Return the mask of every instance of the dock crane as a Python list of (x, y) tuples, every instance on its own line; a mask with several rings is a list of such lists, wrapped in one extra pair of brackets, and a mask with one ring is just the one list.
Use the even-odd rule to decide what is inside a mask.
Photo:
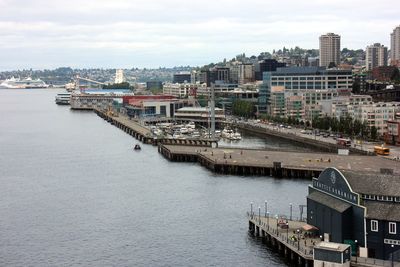
[(81, 80), (93, 83), (100, 85), (106, 85), (106, 83), (100, 82), (87, 78), (80, 77), (79, 75), (76, 75), (74, 81), (75, 79), (75, 88), (76, 90), (80, 90), (80, 85), (79, 81)]

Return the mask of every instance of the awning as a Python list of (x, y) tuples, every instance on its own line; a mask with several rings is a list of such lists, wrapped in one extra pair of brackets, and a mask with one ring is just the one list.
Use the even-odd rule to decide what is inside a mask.
[(302, 229), (305, 231), (317, 231), (320, 230), (316, 227), (312, 225), (306, 224), (302, 226)]

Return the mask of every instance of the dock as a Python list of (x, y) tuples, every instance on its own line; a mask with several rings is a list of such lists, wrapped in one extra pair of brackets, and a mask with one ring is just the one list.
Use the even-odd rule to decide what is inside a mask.
[(185, 139), (163, 138), (159, 138), (151, 133), (150, 129), (140, 124), (138, 120), (131, 119), (125, 116), (114, 116), (106, 112), (99, 109), (94, 109), (94, 111), (97, 115), (113, 125), (117, 127), (138, 140), (146, 144), (158, 145), (161, 144), (179, 145), (207, 147), (218, 146), (218, 140), (210, 138), (189, 138)]
[(346, 156), (337, 154), (308, 152), (288, 151), (266, 150), (255, 149), (198, 147), (169, 145), (160, 145), (158, 151), (166, 158), (171, 161), (184, 162), (198, 162), (203, 166), (213, 172), (223, 174), (273, 176), (277, 178), (283, 177), (288, 178), (308, 178), (317, 177), (326, 167), (334, 167), (340, 170), (350, 170), (364, 172), (381, 172), (382, 169), (393, 171), (393, 174), (400, 174), (400, 167), (397, 162), (391, 161), (380, 157), (356, 155), (350, 155)]
[(304, 266), (306, 267), (313, 266), (313, 247), (321, 241), (320, 237), (309, 236), (303, 231), (302, 227), (306, 225), (307, 222), (290, 220), (283, 220), (287, 227), (283, 228), (279, 227), (278, 223), (280, 219), (268, 216), (257, 215), (251, 212), (247, 214), (249, 222), (249, 232), (254, 235), (262, 238), (263, 242), (278, 250), (279, 253), (291, 261), (297, 263), (298, 266)]

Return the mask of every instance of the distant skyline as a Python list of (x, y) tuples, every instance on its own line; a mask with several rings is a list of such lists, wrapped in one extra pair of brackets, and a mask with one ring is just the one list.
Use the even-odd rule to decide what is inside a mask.
[(33, 1), (21, 0), (0, 0), (0, 70), (31, 69), (54, 68), (64, 66), (75, 68), (123, 68), (142, 67), (153, 68), (186, 65), (197, 66), (219, 61), (225, 58), (229, 59), (241, 53), (251, 55), (286, 47), (318, 48), (320, 35), (329, 32), (341, 35), (341, 48), (364, 49), (369, 45), (379, 42), (390, 48), (390, 33), (400, 22), (398, 15), (398, 0), (382, 0), (376, 6), (376, 1), (346, 0), (326, 1), (322, 0), (306, 1), (286, 0), (282, 1), (258, 0), (219, 0), (215, 1), (155, 0), (142, 1), (134, 0), (92, 0), (80, 1), (76, 0), (62, 1), (37, 0)]

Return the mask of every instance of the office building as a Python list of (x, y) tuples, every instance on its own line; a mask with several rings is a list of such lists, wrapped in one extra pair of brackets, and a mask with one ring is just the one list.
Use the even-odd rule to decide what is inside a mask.
[(187, 72), (179, 72), (181, 73), (177, 73), (173, 75), (173, 83), (190, 83), (191, 79), (191, 73)]
[(243, 84), (253, 82), (254, 80), (254, 68), (253, 64), (249, 63), (243, 63), (238, 65), (238, 76), (239, 84)]
[(400, 66), (400, 26), (397, 26), (393, 31), (391, 34), (391, 48), (390, 46), (391, 51), (390, 56), (391, 60), (391, 64), (395, 65)]
[(374, 43), (376, 44), (371, 45), (366, 48), (366, 70), (369, 71), (379, 66), (387, 66), (388, 51), (387, 47), (384, 46), (379, 43)]
[(256, 64), (255, 75), (255, 79), (258, 81), (262, 81), (263, 79), (263, 73), (265, 72), (269, 72), (276, 71), (278, 67), (279, 68), (285, 67), (287, 65), (284, 63), (278, 62), (277, 60), (273, 59), (265, 59), (261, 61), (260, 61)]
[(328, 67), (333, 65), (337, 67), (340, 63), (340, 36), (336, 34), (332, 33), (328, 33), (319, 37), (319, 51), (320, 55), (319, 60), (319, 66), (324, 67)]
[(165, 83), (163, 86), (163, 94), (166, 95), (171, 95), (175, 97), (181, 98), (185, 98), (189, 96), (191, 96), (195, 97), (197, 94), (198, 87), (202, 87), (203, 85), (198, 84), (186, 83)]
[[(259, 111), (263, 113), (268, 112), (268, 105), (271, 92), (271, 89), (276, 86), (283, 86), (287, 92), (300, 90), (304, 90), (311, 94), (318, 92), (317, 95), (321, 95), (321, 100), (325, 100), (329, 95), (332, 97), (342, 94), (348, 94), (351, 92), (352, 84), (352, 74), (351, 70), (326, 70), (325, 68), (317, 67), (290, 67), (286, 68), (279, 68), (273, 72), (265, 72), (264, 75), (263, 83), (260, 87), (259, 92)], [(324, 90), (332, 91), (329, 93), (325, 95)], [(311, 99), (309, 104), (312, 104), (316, 101)]]

